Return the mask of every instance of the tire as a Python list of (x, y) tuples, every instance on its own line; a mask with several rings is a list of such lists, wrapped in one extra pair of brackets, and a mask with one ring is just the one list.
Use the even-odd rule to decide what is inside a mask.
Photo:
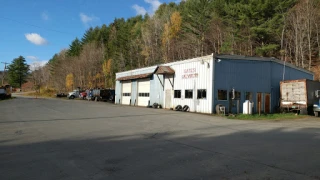
[(182, 110), (182, 106), (181, 105), (177, 105), (175, 109), (177, 111), (181, 111)]
[(153, 108), (157, 108), (158, 107), (158, 103), (154, 103), (153, 106)]
[(319, 117), (319, 112), (315, 111), (314, 112), (315, 117)]
[(71, 95), (69, 99), (74, 99), (76, 97), (72, 95), (72, 97)]
[(183, 105), (182, 111), (186, 112), (190, 110), (189, 106), (185, 105), (184, 107)]

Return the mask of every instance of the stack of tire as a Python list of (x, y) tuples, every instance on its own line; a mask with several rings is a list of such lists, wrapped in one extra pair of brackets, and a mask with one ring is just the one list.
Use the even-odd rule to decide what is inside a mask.
[(177, 105), (175, 108), (176, 112), (177, 111), (189, 112), (190, 111), (190, 107), (188, 105), (184, 105), (183, 108), (181, 105)]

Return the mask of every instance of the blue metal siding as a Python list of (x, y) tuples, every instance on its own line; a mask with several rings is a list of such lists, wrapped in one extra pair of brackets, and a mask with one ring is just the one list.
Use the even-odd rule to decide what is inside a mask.
[(150, 105), (153, 105), (155, 103), (161, 104), (162, 107), (164, 107), (164, 102), (163, 104), (164, 97), (164, 93), (163, 88), (159, 80), (160, 79), (163, 84), (164, 78), (163, 80), (163, 75), (157, 75), (160, 77), (158, 78), (156, 74), (154, 74), (151, 79), (150, 82)]
[[(245, 99), (245, 92), (251, 92), (254, 105), (253, 112), (257, 112), (257, 93), (261, 92), (262, 93), (270, 93), (271, 97), (270, 107), (270, 111), (274, 112), (275, 108), (279, 106), (280, 90), (280, 83), (283, 79), (283, 68), (284, 66), (278, 63), (270, 61), (261, 61), (241, 60), (223, 59), (219, 62), (215, 62), (215, 69), (214, 74), (215, 78), (214, 91), (214, 108), (217, 104), (221, 104), (227, 107), (227, 110), (229, 110), (229, 93), (234, 87), (236, 91), (241, 92), (240, 104), (239, 109), (242, 113), (242, 106)], [(287, 66), (286, 65), (285, 72), (285, 76), (284, 80), (303, 79), (313, 79), (313, 75), (311, 73), (301, 70)], [(228, 100), (224, 101), (218, 100), (218, 91), (219, 89), (228, 91)], [(264, 94), (263, 94), (262, 98), (262, 102), (261, 108), (264, 109)], [(232, 108), (232, 112), (235, 113), (237, 108)], [(233, 102), (234, 105), (237, 102)]]
[[(215, 69), (214, 76), (215, 74), (214, 95), (214, 108), (217, 104), (221, 104), (227, 107), (227, 111), (229, 111), (229, 92), (231, 92), (232, 88), (241, 93), (239, 112), (242, 112), (242, 106), (245, 99), (245, 92), (251, 92), (254, 103), (256, 98), (256, 93), (260, 92), (265, 93), (271, 93), (271, 81), (270, 76), (271, 70), (271, 66), (270, 62), (266, 61), (261, 61), (239, 60), (233, 60), (223, 59), (219, 62), (215, 62)], [(218, 100), (218, 90), (228, 90), (228, 100), (224, 101)], [(232, 112), (234, 113), (236, 112), (236, 108), (233, 108)], [(234, 105), (236, 102), (233, 102)]]

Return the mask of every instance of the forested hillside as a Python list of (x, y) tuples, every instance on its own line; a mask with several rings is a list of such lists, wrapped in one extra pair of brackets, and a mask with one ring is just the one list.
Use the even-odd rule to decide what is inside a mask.
[(33, 78), (36, 84), (51, 86), (58, 90), (66, 88), (70, 89), (76, 87), (114, 87), (115, 73), (122, 71), (195, 57), (211, 54), (232, 54), (252, 56), (270, 56), (278, 58), (307, 69), (317, 71), (317, 63), (320, 59), (320, 0), (189, 0), (178, 3), (162, 4), (154, 15), (137, 16), (128, 19), (118, 18), (110, 24), (89, 28), (82, 37), (71, 42), (69, 49), (63, 50), (54, 55), (47, 65), (33, 73)]

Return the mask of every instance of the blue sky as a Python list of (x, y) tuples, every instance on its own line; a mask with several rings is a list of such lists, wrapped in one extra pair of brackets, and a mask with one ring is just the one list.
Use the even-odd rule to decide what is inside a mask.
[[(0, 0), (0, 62), (10, 62), (15, 58), (21, 55), (25, 57), (28, 64), (44, 64), (48, 60), (56, 53), (65, 48), (68, 48), (69, 45), (76, 37), (81, 38), (85, 31), (91, 26), (95, 26), (105, 24), (109, 24), (116, 18), (128, 18), (138, 14), (153, 13), (161, 3), (176, 2), (172, 0)], [(4, 64), (0, 63), (0, 70), (3, 70)]]

